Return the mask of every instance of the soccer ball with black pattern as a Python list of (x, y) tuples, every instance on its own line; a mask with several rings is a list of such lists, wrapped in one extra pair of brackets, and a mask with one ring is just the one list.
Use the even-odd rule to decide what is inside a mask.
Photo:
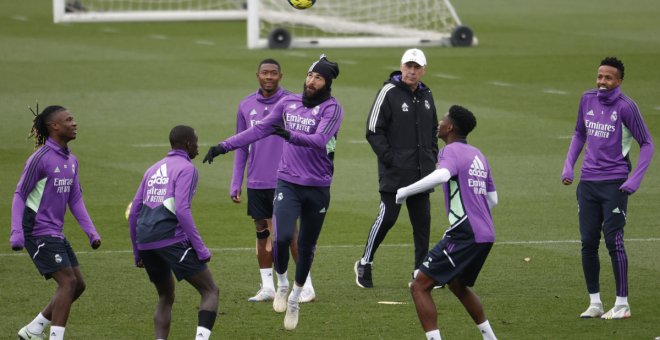
[(296, 9), (301, 10), (307, 9), (311, 7), (315, 4), (316, 0), (288, 0), (289, 4)]

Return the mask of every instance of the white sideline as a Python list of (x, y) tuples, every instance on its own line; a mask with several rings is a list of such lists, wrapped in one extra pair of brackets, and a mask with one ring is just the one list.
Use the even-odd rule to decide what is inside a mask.
[[(544, 244), (580, 243), (580, 240), (529, 240), (525, 241), (504, 241), (496, 242), (495, 245), (521, 245)], [(236, 247), (232, 248), (210, 248), (208, 249), (214, 252), (227, 252), (254, 251), (254, 247)], [(93, 251), (89, 251), (76, 251), (76, 254), (107, 254), (128, 253), (132, 253), (132, 250)], [(318, 246), (318, 248), (336, 249), (343, 248), (361, 248), (365, 245), (327, 245), (325, 246)], [(629, 239), (625, 239), (624, 242), (655, 242), (660, 241), (660, 238), (633, 238)], [(18, 252), (8, 253), (0, 253), (0, 257), (19, 256), (24, 256), (23, 250)], [(379, 247), (412, 247), (412, 244), (383, 244)]]

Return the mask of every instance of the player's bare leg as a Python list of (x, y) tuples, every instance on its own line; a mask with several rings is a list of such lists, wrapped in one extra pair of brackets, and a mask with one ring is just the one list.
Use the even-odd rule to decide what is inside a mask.
[(159, 300), (153, 317), (155, 329), (155, 335), (156, 339), (167, 339), (169, 334), (171, 321), (171, 314), (175, 296), (175, 283), (173, 278), (171, 275), (168, 279), (154, 284), (157, 290)]
[(436, 283), (434, 280), (422, 272), (419, 272), (411, 284), (410, 289), (420, 323), (425, 332), (427, 332), (438, 329), (437, 320), (437, 313), (436, 306), (432, 297), (431, 292)]

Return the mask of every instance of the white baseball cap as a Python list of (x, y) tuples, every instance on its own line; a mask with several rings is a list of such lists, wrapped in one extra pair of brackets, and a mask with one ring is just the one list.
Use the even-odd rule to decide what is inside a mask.
[(406, 50), (401, 59), (401, 64), (404, 64), (408, 62), (414, 62), (420, 65), (421, 66), (426, 66), (426, 59), (424, 54), (420, 49), (414, 48)]

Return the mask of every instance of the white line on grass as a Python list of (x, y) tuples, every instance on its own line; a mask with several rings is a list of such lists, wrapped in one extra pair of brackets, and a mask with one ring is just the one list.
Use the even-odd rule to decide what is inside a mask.
[(490, 81), (486, 83), (494, 86), (507, 87), (513, 87), (514, 85), (510, 83), (498, 81)]
[(20, 15), (15, 15), (11, 17), (13, 20), (20, 21), (27, 21), (29, 20), (28, 17)]
[(158, 34), (153, 34), (148, 37), (155, 40), (166, 40), (170, 38), (166, 35)]
[(440, 78), (454, 80), (460, 79), (460, 77), (453, 75), (441, 73), (436, 73), (435, 76)]
[[(495, 245), (523, 245), (546, 244), (569, 244), (580, 243), (580, 240), (522, 240), (520, 241), (505, 241), (495, 242)], [(235, 247), (231, 248), (210, 248), (208, 249), (214, 252), (231, 252), (254, 251), (255, 247)], [(110, 250), (108, 251), (98, 250), (96, 251), (76, 251), (76, 254), (107, 254), (128, 253), (132, 253), (132, 250)], [(365, 245), (327, 245), (325, 246), (317, 246), (317, 248), (328, 249), (361, 248)], [(625, 242), (656, 242), (660, 241), (660, 238), (633, 238), (629, 239), (625, 239)], [(23, 250), (18, 252), (8, 253), (0, 253), (0, 257), (19, 256), (24, 256)], [(412, 247), (412, 244), (382, 244), (381, 247)]]
[(196, 44), (208, 46), (212, 46), (215, 45), (215, 42), (207, 40), (196, 40), (194, 43)]
[(569, 93), (567, 92), (562, 90), (549, 88), (547, 89), (543, 89), (543, 93), (552, 94), (562, 95), (566, 95)]

